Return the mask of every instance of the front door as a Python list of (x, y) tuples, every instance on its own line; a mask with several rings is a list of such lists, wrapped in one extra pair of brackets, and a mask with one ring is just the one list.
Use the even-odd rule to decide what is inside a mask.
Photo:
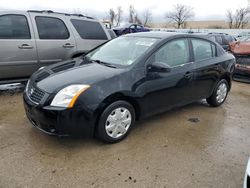
[(146, 111), (147, 115), (163, 111), (173, 106), (179, 105), (189, 101), (193, 100), (193, 82), (193, 64), (190, 60), (190, 56), (189, 43), (188, 39), (176, 39), (166, 43), (160, 48), (154, 55), (153, 61), (164, 63), (171, 68), (170, 72), (163, 73), (161, 72), (154, 72), (148, 71), (146, 80), (145, 85), (146, 83), (147, 93), (145, 97), (146, 103)]
[(38, 67), (37, 53), (36, 49), (36, 45), (34, 37), (32, 30), (32, 25), (29, 18), (28, 13), (22, 14), (0, 14), (0, 42), (1, 46), (0, 53), (0, 80), (7, 79), (14, 79), (27, 77), (31, 75)]

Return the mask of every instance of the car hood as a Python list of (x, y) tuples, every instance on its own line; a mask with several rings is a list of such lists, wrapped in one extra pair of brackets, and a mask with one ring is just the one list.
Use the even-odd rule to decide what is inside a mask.
[(124, 71), (124, 69), (118, 68), (107, 67), (107, 66), (95, 63), (85, 62), (79, 58), (72, 60), (63, 62), (46, 67), (43, 69), (38, 71), (32, 75), (31, 80), (38, 88), (48, 93), (56, 93), (61, 89), (69, 85), (74, 84), (85, 84), (92, 85), (98, 82), (112, 77)]

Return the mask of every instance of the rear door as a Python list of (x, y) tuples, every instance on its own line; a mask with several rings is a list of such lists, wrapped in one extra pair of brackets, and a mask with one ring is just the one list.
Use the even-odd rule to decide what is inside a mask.
[(65, 60), (70, 59), (76, 50), (75, 40), (73, 35), (68, 28), (64, 19), (64, 16), (59, 16), (55, 14), (43, 14), (45, 15), (34, 13), (30, 13), (31, 18), (34, 26), (34, 30), (37, 41), (37, 47), (38, 55), (40, 66), (44, 66), (55, 63)]
[(22, 78), (30, 76), (38, 67), (37, 62), (37, 54), (35, 41), (34, 36), (32, 30), (32, 26), (28, 13), (17, 14), (13, 14), (0, 14), (0, 42), (1, 46), (0, 51), (0, 79), (7, 79)]
[(191, 41), (193, 51), (194, 71), (194, 84), (193, 86), (195, 91), (194, 94), (196, 99), (200, 99), (209, 97), (209, 96), (213, 90), (214, 87), (217, 82), (219, 77), (221, 74), (220, 72), (222, 68), (220, 64), (220, 60), (216, 53), (216, 45), (212, 43), (209, 41), (201, 39), (196, 39), (192, 38)]

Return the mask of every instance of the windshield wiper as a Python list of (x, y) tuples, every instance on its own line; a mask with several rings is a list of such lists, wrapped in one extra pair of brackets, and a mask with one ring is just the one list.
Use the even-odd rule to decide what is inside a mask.
[(93, 62), (104, 65), (109, 67), (116, 68), (118, 68), (116, 66), (109, 63), (104, 62), (100, 60), (90, 60)]

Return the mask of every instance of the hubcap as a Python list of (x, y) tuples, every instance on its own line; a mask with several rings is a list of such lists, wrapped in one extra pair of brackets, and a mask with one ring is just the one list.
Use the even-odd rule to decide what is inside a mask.
[(217, 90), (217, 94), (216, 99), (218, 103), (222, 103), (225, 99), (227, 94), (227, 87), (225, 83), (221, 83), (218, 88)]
[(118, 138), (126, 134), (131, 124), (132, 120), (131, 114), (129, 110), (123, 107), (121, 107), (112, 111), (108, 117), (105, 124), (106, 133), (111, 137), (114, 138)]

